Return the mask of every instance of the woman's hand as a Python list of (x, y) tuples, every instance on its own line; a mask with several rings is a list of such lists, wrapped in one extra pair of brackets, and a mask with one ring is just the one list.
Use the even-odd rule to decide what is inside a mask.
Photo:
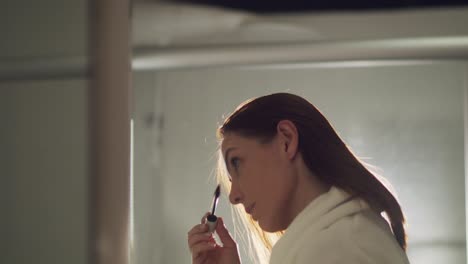
[(236, 242), (232, 238), (225, 226), (222, 218), (218, 217), (217, 225), (215, 230), (221, 241), (222, 245), (218, 245), (215, 240), (212, 233), (208, 232), (208, 227), (206, 223), (206, 218), (210, 213), (206, 213), (202, 219), (201, 223), (193, 227), (188, 233), (188, 245), (192, 255), (192, 264), (241, 264)]

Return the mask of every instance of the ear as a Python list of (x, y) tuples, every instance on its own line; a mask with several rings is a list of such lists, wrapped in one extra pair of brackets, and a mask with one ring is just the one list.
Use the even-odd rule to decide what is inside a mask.
[(281, 149), (286, 155), (290, 159), (294, 159), (298, 151), (298, 143), (299, 137), (297, 129), (295, 125), (292, 121), (288, 120), (280, 120), (277, 125), (277, 133)]

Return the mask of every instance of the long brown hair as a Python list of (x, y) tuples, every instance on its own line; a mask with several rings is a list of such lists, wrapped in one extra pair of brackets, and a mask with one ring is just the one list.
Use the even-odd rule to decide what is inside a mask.
[(397, 200), (389, 190), (352, 152), (335, 131), (329, 122), (316, 107), (302, 97), (286, 93), (276, 93), (247, 101), (239, 106), (224, 122), (218, 130), (218, 136), (221, 140), (226, 133), (233, 132), (242, 136), (268, 140), (275, 136), (278, 122), (282, 120), (291, 120), (297, 128), (299, 139), (299, 150), (308, 168), (324, 183), (338, 187), (364, 200), (380, 212), (384, 212), (388, 218), (391, 228), (396, 239), (402, 249), (406, 251), (406, 237), (404, 225), (405, 219), (401, 208)]

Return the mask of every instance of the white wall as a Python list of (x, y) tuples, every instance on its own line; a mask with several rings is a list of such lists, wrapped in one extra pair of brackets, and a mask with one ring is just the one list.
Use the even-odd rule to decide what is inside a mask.
[(26, 59), (49, 58), (69, 56), (78, 56), (87, 55), (88, 41), (88, 0), (82, 0), (78, 1), (70, 0), (63, 1), (59, 0), (46, 0), (42, 1), (24, 0), (4, 0), (0, 12), (0, 31), (2, 35), (2, 40), (0, 43), (0, 60), (5, 59), (16, 59), (21, 58)]
[(2, 123), (0, 133), (0, 161), (1, 175), (0, 194), (2, 202), (0, 226), (2, 235), (0, 263), (87, 263), (88, 215), (88, 204), (87, 115), (87, 80), (58, 80), (56, 81), (34, 81), (0, 82), (0, 119)]
[(132, 256), (132, 263), (162, 263), (162, 239), (163, 224), (161, 211), (162, 207), (162, 199), (160, 169), (160, 157), (161, 135), (160, 127), (162, 120), (158, 110), (163, 106), (159, 103), (161, 99), (159, 95), (160, 87), (156, 86), (155, 74), (152, 72), (139, 72), (134, 75), (133, 86), (139, 89), (134, 89), (134, 110), (133, 114), (134, 130), (134, 156), (133, 165), (134, 171), (133, 188), (133, 222), (134, 230), (133, 239), (131, 243), (133, 251)]
[[(16, 76), (15, 80), (3, 80), (4, 72), (13, 72), (11, 68), (19, 65), (19, 69), (31, 67), (28, 62), (40, 62), (55, 59), (59, 60), (75, 56), (84, 58), (85, 64), (88, 53), (88, 1), (69, 1), (47, 0), (43, 1), (23, 0), (5, 0), (0, 9), (0, 33), (2, 37), (0, 43), (0, 121), (0, 196), (2, 201), (0, 223), (1, 243), (0, 263), (24, 264), (29, 263), (73, 263), (80, 264), (88, 262), (88, 174), (88, 79), (84, 76), (72, 76), (56, 74), (54, 79), (36, 79), (29, 76)], [(39, 72), (44, 69), (35, 69)]]
[[(151, 108), (158, 108), (156, 116), (160, 114), (163, 118), (162, 126), (154, 128), (135, 127), (147, 135), (156, 131), (162, 145), (151, 144), (154, 139), (136, 137), (135, 159), (140, 162), (140, 174), (135, 170), (136, 194), (151, 190), (157, 198), (147, 194), (139, 194), (135, 200), (136, 223), (146, 222), (145, 228), (136, 231), (134, 239), (142, 245), (151, 240), (160, 256), (149, 258), (148, 247), (135, 245), (135, 255), (144, 256), (135, 263), (189, 263), (190, 256), (186, 243), (186, 233), (209, 207), (214, 186), (212, 175), (216, 147), (215, 130), (223, 115), (229, 113), (241, 102), (251, 97), (278, 91), (286, 91), (305, 96), (321, 109), (359, 156), (372, 157), (368, 162), (379, 167), (396, 189), (408, 219), (409, 255), (413, 264), (424, 263), (466, 263), (463, 139), (463, 91), (467, 74), (466, 64), (445, 62), (384, 65), (371, 64), (352, 67), (352, 64), (331, 67), (295, 66), (189, 69), (185, 70), (138, 73), (135, 77), (135, 90), (143, 93), (153, 86), (158, 92), (154, 102), (145, 101), (146, 106), (135, 112), (136, 121), (152, 113)], [(225, 196), (219, 207), (219, 214), (229, 219), (230, 211)], [(150, 176), (144, 174), (143, 169), (150, 166), (157, 167), (157, 172)], [(137, 212), (148, 212), (156, 209), (161, 213), (157, 216)], [(150, 159), (154, 155), (160, 156), (158, 164)], [(149, 239), (149, 232), (160, 237)], [(153, 152), (148, 152), (150, 147), (154, 147)], [(232, 223), (228, 221), (228, 227), (232, 228)], [(245, 263), (249, 263), (244, 255)]]

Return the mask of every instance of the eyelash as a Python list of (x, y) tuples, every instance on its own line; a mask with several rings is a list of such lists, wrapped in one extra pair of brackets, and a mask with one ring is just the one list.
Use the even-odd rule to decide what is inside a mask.
[[(234, 157), (230, 159), (229, 162), (231, 166), (232, 167), (237, 171), (239, 164), (237, 163), (241, 160), (237, 157)], [(232, 181), (232, 176), (231, 178), (230, 174), (228, 178), (231, 183)]]
[(235, 157), (234, 157), (230, 159), (230, 163), (233, 168), (237, 170), (238, 168), (238, 164), (239, 166), (238, 161), (239, 163), (239, 158)]

